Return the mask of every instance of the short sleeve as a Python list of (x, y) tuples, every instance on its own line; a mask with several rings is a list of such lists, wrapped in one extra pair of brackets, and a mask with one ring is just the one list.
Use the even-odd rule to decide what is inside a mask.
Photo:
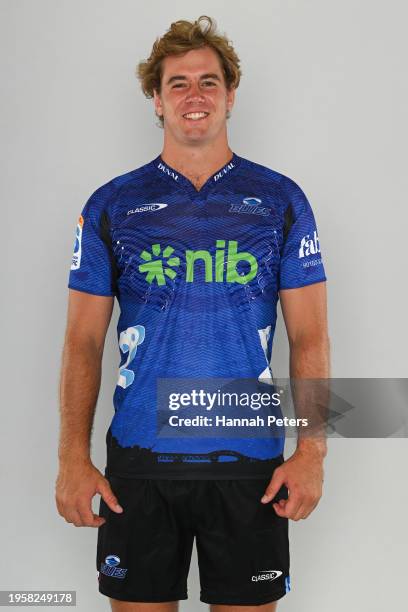
[(281, 252), (279, 280), (279, 289), (286, 289), (297, 288), (327, 280), (323, 263), (317, 226), (311, 206), (306, 196), (300, 187), (293, 181), (286, 177), (283, 188), (283, 197), (286, 204), (285, 213), (285, 221), (283, 241)]
[(75, 240), (68, 283), (69, 288), (100, 296), (117, 296), (117, 291), (115, 279), (110, 229), (110, 219), (107, 207), (111, 191), (105, 186), (94, 192), (84, 206), (79, 216), (75, 232)]

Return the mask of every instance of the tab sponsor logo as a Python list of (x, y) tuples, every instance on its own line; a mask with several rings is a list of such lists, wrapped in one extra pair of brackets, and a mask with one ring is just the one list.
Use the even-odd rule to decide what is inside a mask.
[(316, 230), (315, 230), (312, 237), (308, 234), (301, 239), (299, 251), (299, 258), (307, 257), (310, 255), (314, 255), (320, 252), (320, 245), (318, 235)]

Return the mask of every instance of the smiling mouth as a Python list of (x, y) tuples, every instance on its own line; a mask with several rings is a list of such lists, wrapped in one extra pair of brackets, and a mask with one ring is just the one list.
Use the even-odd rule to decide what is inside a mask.
[(193, 112), (191, 113), (187, 113), (183, 115), (183, 119), (184, 118), (188, 120), (197, 121), (201, 119), (205, 118), (210, 114), (207, 112)]

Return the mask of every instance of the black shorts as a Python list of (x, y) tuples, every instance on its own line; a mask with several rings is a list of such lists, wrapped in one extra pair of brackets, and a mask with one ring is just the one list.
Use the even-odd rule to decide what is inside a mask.
[[(97, 562), (99, 592), (117, 600), (140, 602), (165, 602), (187, 599), (187, 581), (194, 537), (196, 541), (201, 589), (200, 600), (208, 604), (241, 605), (259, 605), (280, 599), (290, 589), (289, 564), (288, 519), (277, 516), (271, 503), (264, 505), (260, 500), (270, 479), (202, 480), (136, 479), (107, 476), (112, 489), (124, 510), (120, 515), (110, 510), (101, 497), (100, 514), (107, 522), (98, 529)], [(283, 486), (273, 501), (287, 497), (288, 490)]]

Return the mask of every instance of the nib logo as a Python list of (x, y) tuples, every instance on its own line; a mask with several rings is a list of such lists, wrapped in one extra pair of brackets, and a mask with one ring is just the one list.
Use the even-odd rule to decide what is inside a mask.
[[(163, 250), (162, 256), (160, 259), (161, 252), (161, 248), (159, 244), (153, 244), (151, 253), (145, 250), (140, 255), (141, 258), (147, 262), (139, 265), (139, 271), (146, 274), (146, 281), (150, 284), (156, 281), (158, 285), (166, 285), (166, 276), (173, 280), (176, 275), (176, 271), (171, 268), (179, 266), (180, 262), (179, 257), (170, 257), (174, 251), (174, 247), (168, 246)], [(157, 259), (153, 259), (154, 255)]]
[[(214, 257), (208, 250), (194, 250), (186, 249), (185, 254), (186, 273), (185, 282), (190, 283), (195, 281), (196, 265), (204, 272), (205, 282), (223, 282), (245, 284), (256, 276), (258, 268), (257, 260), (251, 253), (238, 250), (238, 242), (233, 240), (227, 241), (217, 239)], [(180, 264), (179, 256), (172, 256), (175, 248), (168, 246), (161, 252), (160, 244), (152, 244), (151, 251), (143, 250), (140, 256), (145, 262), (139, 265), (139, 271), (146, 274), (146, 281), (151, 285), (155, 280), (158, 285), (166, 285), (166, 277), (173, 280), (178, 273), (172, 268), (177, 268)], [(242, 270), (242, 262), (245, 262), (245, 271)], [(240, 263), (241, 271), (236, 270)]]

